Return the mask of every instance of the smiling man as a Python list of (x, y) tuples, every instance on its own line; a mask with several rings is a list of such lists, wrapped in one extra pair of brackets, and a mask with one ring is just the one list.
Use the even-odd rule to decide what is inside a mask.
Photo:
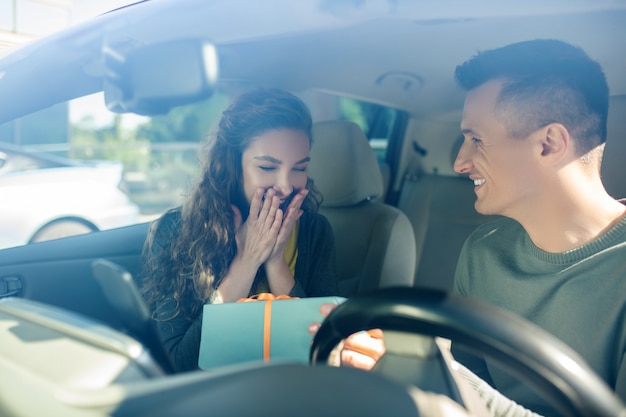
[[(476, 198), (475, 208), (479, 213), (501, 215), (506, 217), (479, 227), (466, 241), (460, 256), (455, 277), (455, 291), (512, 311), (546, 329), (576, 350), (622, 399), (626, 399), (626, 227), (626, 206), (606, 193), (600, 177), (601, 160), (607, 133), (608, 88), (602, 68), (579, 48), (556, 40), (536, 40), (523, 42), (480, 53), (456, 68), (457, 83), (467, 91), (461, 126), (464, 141), (454, 164), (455, 172), (468, 175), (473, 182)], [(467, 355), (458, 349), (453, 349), (456, 358), (506, 396), (534, 411), (546, 415), (556, 414), (542, 398), (489, 361)]]

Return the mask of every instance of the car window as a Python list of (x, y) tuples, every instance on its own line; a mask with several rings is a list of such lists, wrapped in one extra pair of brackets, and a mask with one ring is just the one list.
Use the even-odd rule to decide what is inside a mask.
[[(150, 117), (128, 114), (117, 114), (108, 110), (102, 94), (98, 93), (57, 105), (0, 126), (0, 194), (16, 204), (0, 207), (0, 249), (68, 235), (125, 226), (154, 219), (168, 209), (180, 205), (187, 189), (196, 176), (198, 167), (197, 150), (199, 144), (211, 129), (229, 100), (229, 95), (217, 93), (208, 100), (176, 108), (166, 114)], [(46, 204), (52, 198), (56, 204)]]
[(398, 112), (397, 110), (380, 105), (347, 98), (340, 98), (340, 108), (342, 112), (341, 118), (353, 121), (359, 125), (367, 136), (379, 162), (385, 161), (387, 146), (391, 136)]
[[(42, 194), (46, 183), (53, 184), (58, 195), (57, 200), (65, 203), (65, 207), (56, 207), (54, 213), (47, 204), (35, 204), (39, 209), (30, 222), (18, 222), (25, 225), (12, 239), (7, 239), (1, 246), (6, 247), (30, 243), (43, 236), (58, 236), (59, 221), (69, 230), (101, 230), (154, 219), (170, 208), (180, 205), (189, 187), (196, 177), (198, 166), (198, 146), (212, 130), (234, 93), (218, 91), (207, 100), (175, 108), (166, 114), (148, 117), (134, 114), (119, 114), (108, 111), (102, 92), (63, 103), (0, 126), (0, 140), (19, 147), (23, 153), (0, 157), (0, 175), (30, 171), (30, 176), (20, 176), (18, 187), (11, 187), (23, 193)], [(380, 162), (384, 162), (388, 143), (399, 112), (394, 109), (349, 98), (315, 92), (299, 93), (311, 110), (314, 120), (349, 120), (358, 124), (367, 136)], [(109, 200), (119, 199), (115, 207), (127, 207), (126, 216), (118, 216), (110, 222), (108, 211), (116, 209), (111, 202), (107, 208), (79, 196), (81, 187), (87, 188), (100, 195), (113, 195)], [(116, 163), (118, 168), (98, 177), (110, 177), (97, 187), (87, 185), (86, 165), (100, 166), (104, 163)], [(83, 212), (76, 212), (72, 208), (80, 205)], [(50, 169), (55, 169), (56, 175), (50, 177)], [(47, 230), (52, 226), (56, 227), (54, 234)]]
[(70, 104), (71, 138), (68, 151), (72, 159), (99, 159), (120, 161), (124, 167), (124, 177), (128, 191), (133, 201), (139, 205), (143, 219), (148, 219), (160, 214), (167, 209), (181, 204), (184, 193), (195, 177), (198, 165), (197, 156), (198, 145), (211, 130), (229, 99), (229, 95), (217, 93), (205, 101), (175, 108), (167, 114), (150, 117), (127, 114), (117, 114), (107, 111), (104, 107), (104, 100), (100, 94), (76, 100)]

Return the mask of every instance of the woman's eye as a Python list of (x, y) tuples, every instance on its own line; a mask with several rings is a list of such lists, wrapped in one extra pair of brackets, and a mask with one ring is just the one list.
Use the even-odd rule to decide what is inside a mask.
[(294, 167), (293, 170), (297, 172), (307, 172), (308, 168), (308, 166), (304, 166), (306, 167)]
[(259, 166), (259, 168), (263, 171), (272, 171), (276, 169), (274, 166)]

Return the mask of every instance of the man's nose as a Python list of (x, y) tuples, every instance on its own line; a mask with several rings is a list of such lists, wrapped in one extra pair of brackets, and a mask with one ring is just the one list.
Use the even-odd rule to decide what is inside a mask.
[(455, 160), (453, 166), (454, 171), (460, 174), (466, 174), (470, 172), (472, 168), (471, 155), (472, 154), (471, 147), (468, 143), (464, 140), (460, 147)]

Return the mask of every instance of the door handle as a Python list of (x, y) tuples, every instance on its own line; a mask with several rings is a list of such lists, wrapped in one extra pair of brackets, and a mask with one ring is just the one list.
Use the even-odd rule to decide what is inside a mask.
[(22, 283), (20, 278), (16, 276), (8, 276), (0, 278), (0, 298), (14, 297), (21, 296), (22, 290)]

